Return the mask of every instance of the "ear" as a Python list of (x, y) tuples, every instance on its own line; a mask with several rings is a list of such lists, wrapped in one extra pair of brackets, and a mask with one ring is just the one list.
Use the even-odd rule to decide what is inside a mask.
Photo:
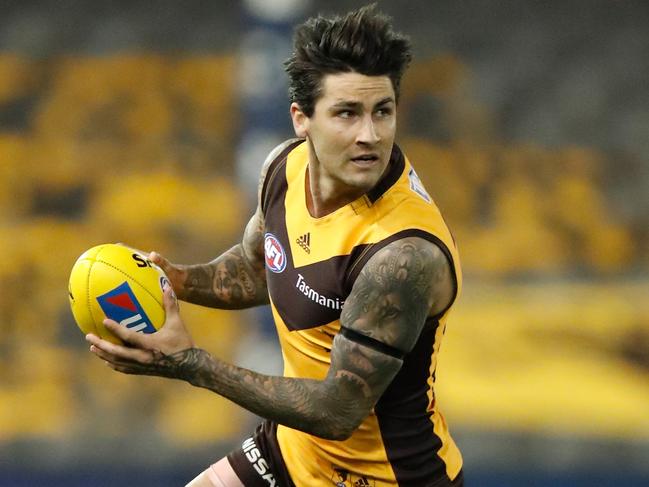
[(308, 134), (308, 127), (309, 119), (301, 110), (299, 106), (296, 102), (292, 102), (290, 108), (290, 113), (292, 120), (294, 131), (297, 137), (302, 138), (306, 138)]

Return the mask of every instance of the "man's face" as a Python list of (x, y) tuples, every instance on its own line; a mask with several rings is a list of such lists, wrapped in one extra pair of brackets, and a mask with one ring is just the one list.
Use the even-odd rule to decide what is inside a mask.
[[(296, 126), (299, 135), (308, 137), (313, 149), (312, 157), (317, 158), (319, 177), (325, 178), (341, 191), (363, 194), (373, 188), (385, 170), (389, 161), (396, 131), (396, 106), (394, 90), (389, 76), (368, 76), (353, 72), (324, 75), (322, 82), (322, 94), (316, 103), (313, 115), (309, 117), (302, 115)], [(298, 128), (303, 128), (303, 134), (299, 133)]]

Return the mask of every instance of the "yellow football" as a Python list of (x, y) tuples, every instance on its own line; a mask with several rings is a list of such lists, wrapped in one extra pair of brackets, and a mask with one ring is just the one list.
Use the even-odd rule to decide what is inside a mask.
[(149, 260), (145, 254), (121, 244), (102, 244), (89, 249), (80, 256), (73, 266), (69, 280), (69, 299), (72, 313), (77, 324), (84, 334), (91, 333), (115, 343), (122, 343), (119, 339), (109, 332), (103, 325), (103, 320), (107, 317), (130, 329), (144, 333), (154, 333), (164, 324), (165, 316), (163, 301), (163, 289), (169, 282), (164, 272)]

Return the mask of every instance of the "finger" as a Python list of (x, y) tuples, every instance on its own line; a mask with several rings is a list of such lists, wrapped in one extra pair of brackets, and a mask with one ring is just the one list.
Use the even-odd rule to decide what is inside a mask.
[(148, 375), (160, 375), (152, 365), (156, 354), (145, 351), (136, 351), (144, 355), (137, 360), (127, 359), (120, 358), (108, 353), (95, 345), (91, 345), (90, 350), (110, 368), (116, 371), (127, 374)]
[(94, 344), (90, 346), (90, 352), (94, 354), (99, 358), (104, 361), (108, 364), (114, 364), (115, 361), (116, 363), (116, 357), (113, 356), (107, 353), (103, 350)]
[(94, 334), (86, 334), (85, 338), (87, 342), (99, 348), (106, 348), (107, 345), (111, 343)]
[(92, 344), (95, 344), (100, 341), (100, 339), (97, 335), (89, 333), (90, 334), (86, 334), (85, 337), (86, 341), (87, 341)]
[(148, 259), (161, 268), (166, 272), (169, 267), (169, 263), (167, 259), (162, 256), (162, 255), (155, 251), (151, 251), (148, 255)]
[(179, 307), (177, 297), (173, 289), (170, 285), (166, 285), (163, 291), (163, 303), (165, 308), (167, 319), (168, 320), (170, 316), (176, 316), (179, 312)]
[[(135, 361), (131, 358), (124, 358), (109, 353), (94, 345), (91, 344), (90, 351), (109, 366), (114, 369), (118, 367), (122, 369), (129, 368), (127, 369), (134, 370), (139, 367), (143, 367), (143, 365), (139, 362), (144, 361), (148, 364), (151, 359), (150, 354), (143, 353), (141, 357), (139, 357), (139, 361)], [(145, 351), (137, 351), (141, 353)]]
[(104, 361), (112, 367), (117, 366), (134, 368), (148, 365), (152, 360), (152, 354), (148, 351), (133, 349), (125, 349), (126, 351), (122, 352), (112, 353), (95, 345), (91, 345), (90, 349), (91, 353), (95, 354), (98, 358)]
[(113, 320), (107, 318), (103, 322), (106, 329), (125, 343), (132, 346), (140, 348), (147, 348), (145, 334), (136, 332), (127, 328), (127, 327), (119, 324)]
[(135, 362), (119, 360), (114, 357), (107, 354), (93, 345), (89, 350), (93, 353), (100, 359), (104, 361), (105, 365), (114, 370), (122, 373), (131, 374), (137, 374), (139, 370), (143, 370), (143, 366)]
[[(99, 338), (94, 335), (89, 334), (86, 338), (91, 344), (91, 351), (105, 360), (112, 362), (128, 361), (149, 362), (151, 359), (151, 355), (150, 351), (138, 348), (134, 348), (116, 344)], [(98, 350), (96, 351), (92, 350), (92, 345)]]

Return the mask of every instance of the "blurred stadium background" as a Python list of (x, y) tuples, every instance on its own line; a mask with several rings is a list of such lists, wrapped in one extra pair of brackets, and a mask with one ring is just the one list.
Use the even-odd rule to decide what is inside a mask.
[[(466, 288), (446, 336), (439, 371), (438, 398), (465, 457), (468, 485), (475, 487), (538, 486), (647, 486), (649, 478), (649, 3), (641, 0), (491, 0), (378, 1), (415, 43), (416, 59), (404, 83), (399, 138), (456, 234), (464, 261)], [(258, 170), (266, 150), (291, 134), (281, 62), (289, 53), (291, 25), (317, 11), (343, 11), (361, 5), (361, 1), (159, 1), (1, 1), (0, 14), (0, 486), (178, 486), (233, 447), (253, 426), (257, 419), (215, 395), (175, 382), (113, 374), (91, 355), (68, 310), (66, 286), (71, 264), (84, 249), (101, 242), (122, 241), (143, 249), (158, 249), (178, 263), (207, 261), (236, 242), (252, 208)], [(278, 371), (279, 362), (266, 309), (240, 313), (204, 310), (187, 305), (182, 309), (199, 344), (220, 357), (264, 371)]]

